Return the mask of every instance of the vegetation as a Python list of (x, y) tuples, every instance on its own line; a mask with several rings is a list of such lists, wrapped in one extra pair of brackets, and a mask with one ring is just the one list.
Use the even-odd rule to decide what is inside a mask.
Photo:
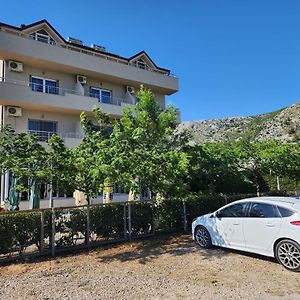
[[(31, 208), (39, 208), (40, 183), (45, 183), (50, 187), (57, 186), (66, 191), (80, 190), (84, 193), (88, 201), (106, 188), (115, 184), (123, 186), (130, 192), (131, 200), (141, 199), (141, 195), (147, 193), (153, 201), (158, 194), (163, 199), (185, 199), (192, 193), (207, 195), (268, 192), (272, 190), (299, 190), (300, 164), (300, 143), (274, 141), (254, 142), (246, 138), (236, 142), (224, 143), (210, 143), (190, 146), (187, 132), (176, 133), (177, 121), (177, 113), (175, 107), (169, 106), (163, 111), (158, 105), (151, 91), (142, 87), (137, 96), (140, 100), (133, 110), (126, 108), (121, 119), (113, 122), (109, 115), (104, 113), (98, 108), (94, 109), (94, 114), (91, 118), (85, 113), (81, 114), (80, 120), (84, 130), (84, 137), (79, 146), (73, 149), (68, 149), (60, 137), (53, 135), (47, 142), (46, 148), (41, 146), (33, 134), (17, 133), (9, 126), (2, 128), (0, 134), (0, 169), (11, 174), (11, 185), (10, 198), (11, 210), (18, 210), (21, 192), (30, 192)], [(265, 115), (255, 121), (260, 127), (267, 118), (272, 118), (277, 112), (272, 115)]]

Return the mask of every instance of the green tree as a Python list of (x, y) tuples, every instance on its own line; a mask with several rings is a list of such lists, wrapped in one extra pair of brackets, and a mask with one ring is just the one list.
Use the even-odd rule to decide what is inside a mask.
[(103, 113), (99, 108), (94, 108), (94, 117), (91, 122), (86, 113), (82, 113), (80, 117), (81, 124), (84, 130), (84, 137), (79, 146), (73, 149), (73, 159), (74, 187), (78, 190), (84, 193), (89, 204), (90, 199), (96, 196), (98, 192), (103, 189), (103, 184), (105, 179), (110, 176), (111, 171), (110, 166), (110, 157), (111, 153), (110, 144), (110, 131), (111, 123), (108, 114)]
[(121, 184), (131, 190), (134, 195), (140, 194), (143, 188), (148, 189), (153, 198), (154, 193), (161, 193), (165, 197), (178, 196), (183, 193), (183, 185), (179, 181), (182, 175), (187, 174), (187, 166), (188, 162), (186, 154), (181, 149), (183, 140), (174, 134), (177, 126), (177, 111), (174, 107), (168, 106), (164, 111), (160, 108), (155, 100), (153, 93), (147, 89), (142, 87), (137, 95), (140, 100), (133, 110), (126, 108), (120, 121), (115, 122), (112, 138), (111, 167), (113, 171), (112, 177), (115, 183)]

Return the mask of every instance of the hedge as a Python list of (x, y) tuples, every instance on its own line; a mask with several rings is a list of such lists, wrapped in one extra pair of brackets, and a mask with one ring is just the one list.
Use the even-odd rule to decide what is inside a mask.
[[(222, 196), (207, 196), (194, 194), (187, 197), (184, 202), (178, 199), (165, 200), (159, 205), (154, 205), (150, 202), (130, 202), (131, 219), (131, 237), (153, 233), (154, 229), (161, 232), (178, 232), (182, 231), (185, 218), (187, 223), (187, 228), (189, 231), (193, 219), (198, 216), (214, 211), (228, 202), (247, 197), (246, 195), (234, 196), (226, 198)], [(0, 254), (4, 254), (18, 252), (21, 256), (27, 248), (34, 245), (41, 251), (41, 211), (34, 211), (32, 212), (17, 212), (0, 214)], [(114, 203), (109, 205), (100, 205), (90, 206), (90, 210), (89, 227), (91, 236), (90, 242), (104, 241), (128, 238), (129, 234), (129, 225), (128, 204), (124, 203)], [(56, 238), (55, 243), (57, 248), (77, 245), (80, 239), (82, 243), (86, 240), (87, 226), (87, 206), (82, 208), (60, 209), (55, 209), (55, 215), (56, 219), (55, 226)], [(52, 219), (51, 210), (43, 210), (44, 222), (44, 247), (47, 249), (51, 243), (51, 239)], [(184, 216), (184, 204), (186, 209), (186, 219)]]

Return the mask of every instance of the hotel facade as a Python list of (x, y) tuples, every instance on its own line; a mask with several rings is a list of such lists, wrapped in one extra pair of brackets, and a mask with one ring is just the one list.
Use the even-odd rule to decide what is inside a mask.
[[(110, 114), (111, 118), (116, 119), (120, 118), (124, 107), (133, 107), (137, 103), (136, 92), (141, 84), (152, 90), (159, 105), (163, 109), (165, 105), (165, 96), (178, 92), (178, 78), (168, 70), (157, 66), (144, 50), (128, 58), (108, 52), (105, 47), (95, 44), (87, 46), (79, 39), (70, 37), (66, 39), (45, 19), (32, 24), (16, 27), (8, 24), (0, 23), (0, 126), (10, 124), (18, 132), (34, 133), (42, 144), (54, 133), (60, 135), (68, 147), (75, 147), (80, 143), (83, 133), (79, 120), (80, 113), (84, 111), (91, 115), (94, 107), (100, 107), (103, 112)], [(8, 198), (9, 188), (9, 174), (1, 176), (1, 204)]]

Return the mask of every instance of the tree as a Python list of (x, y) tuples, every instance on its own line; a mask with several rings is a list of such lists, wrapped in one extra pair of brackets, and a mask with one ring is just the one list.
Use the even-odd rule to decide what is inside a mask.
[(175, 132), (177, 125), (177, 111), (174, 107), (168, 106), (164, 111), (160, 108), (155, 100), (153, 93), (142, 86), (137, 96), (140, 100), (133, 110), (126, 108), (123, 113), (121, 120), (115, 122), (114, 128), (112, 136), (111, 167), (113, 171), (112, 176), (115, 183), (121, 184), (130, 189), (134, 199), (145, 189), (149, 189), (152, 199), (154, 194), (159, 192), (166, 197), (170, 197), (172, 192), (178, 196), (182, 191), (182, 186), (178, 181), (183, 174), (186, 174), (188, 161), (185, 153), (181, 151), (182, 139), (176, 137)]
[(9, 124), (8, 125), (1, 129), (0, 142), (0, 148), (1, 152), (0, 159), (1, 168), (2, 172), (10, 172), (12, 175), (12, 183), (10, 187), (10, 195), (11, 209), (18, 210), (20, 201), (19, 192), (28, 191), (27, 181), (29, 184), (30, 204), (30, 208), (39, 208), (40, 194), (39, 196), (40, 188), (40, 183), (45, 174), (45, 160), (46, 154), (45, 150), (38, 142), (34, 135), (23, 133), (16, 133)]
[(48, 144), (46, 156), (46, 161), (45, 165), (46, 171), (45, 178), (49, 185), (50, 191), (50, 196), (49, 207), (52, 208), (53, 206), (53, 196), (52, 198), (53, 190), (53, 185), (63, 188), (65, 190), (69, 188), (74, 188), (74, 179), (73, 166), (72, 155), (71, 150), (66, 147), (62, 138), (55, 134), (48, 139), (47, 144)]
[(84, 137), (79, 146), (73, 149), (74, 179), (74, 185), (76, 189), (84, 193), (89, 204), (90, 199), (96, 196), (99, 191), (103, 190), (103, 184), (105, 179), (110, 176), (111, 171), (110, 168), (110, 156), (111, 152), (110, 147), (110, 133), (109, 129), (111, 125), (109, 115), (102, 112), (99, 108), (94, 108), (94, 118), (97, 125), (94, 125), (88, 118), (87, 113), (81, 113), (80, 120), (84, 130)]

